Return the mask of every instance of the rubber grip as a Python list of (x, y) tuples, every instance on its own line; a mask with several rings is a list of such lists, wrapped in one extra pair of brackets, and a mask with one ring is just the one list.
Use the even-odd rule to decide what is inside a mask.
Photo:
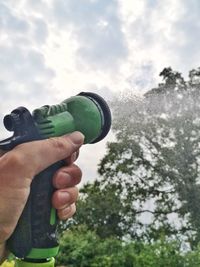
[(15, 230), (9, 239), (7, 245), (9, 249), (16, 257), (21, 258), (25, 258), (31, 253), (32, 249), (49, 249), (58, 246), (56, 234), (56, 229), (58, 222), (57, 216), (55, 211), (52, 207), (52, 195), (55, 190), (53, 186), (52, 180), (53, 176), (58, 169), (64, 166), (64, 162), (60, 161), (49, 167), (34, 177), (31, 186), (30, 194), (24, 209)]

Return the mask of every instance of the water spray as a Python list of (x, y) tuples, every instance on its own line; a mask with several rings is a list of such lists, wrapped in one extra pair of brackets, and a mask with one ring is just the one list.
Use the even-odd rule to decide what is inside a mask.
[[(22, 143), (36, 140), (40, 140), (52, 137), (61, 136), (75, 131), (79, 131), (83, 133), (85, 137), (84, 144), (92, 144), (100, 141), (106, 136), (110, 129), (111, 123), (111, 115), (109, 107), (103, 98), (96, 94), (83, 92), (78, 95), (65, 100), (60, 104), (51, 106), (47, 105), (34, 110), (32, 114), (24, 107), (20, 107), (14, 110), (8, 115), (4, 116), (4, 125), (7, 130), (15, 132), (13, 136), (0, 142), (0, 149), (10, 151), (16, 146)], [(44, 267), (53, 267), (55, 262), (54, 258), (57, 254), (59, 249), (58, 239), (56, 233), (56, 229), (58, 224), (58, 220), (55, 209), (51, 205), (51, 199), (54, 189), (52, 182), (52, 177), (57, 170), (64, 165), (64, 161), (59, 161), (38, 174), (33, 180), (29, 197), (15, 230), (7, 243), (8, 249), (17, 257), (16, 266), (21, 267), (29, 267), (33, 266)]]

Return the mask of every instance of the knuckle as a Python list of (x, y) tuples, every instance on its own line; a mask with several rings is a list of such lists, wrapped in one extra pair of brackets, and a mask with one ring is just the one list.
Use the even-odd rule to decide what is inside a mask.
[(61, 153), (63, 154), (64, 153), (68, 150), (69, 152), (69, 149), (72, 150), (71, 148), (72, 146), (70, 142), (68, 141), (70, 140), (65, 139), (65, 141), (63, 137), (54, 137), (52, 138), (47, 139), (47, 143), (48, 141), (50, 145), (54, 147), (53, 148), (57, 150)]
[(10, 166), (19, 168), (20, 167), (24, 166), (25, 164), (25, 158), (23, 154), (23, 153), (20, 152), (20, 150), (16, 150), (10, 151), (12, 152), (6, 154), (5, 156), (7, 161), (9, 161)]
[(53, 137), (46, 140), (46, 141), (50, 143), (50, 145), (56, 148), (62, 149), (64, 147), (63, 140), (62, 142), (61, 138), (57, 137)]
[(82, 171), (78, 165), (74, 164), (73, 163), (72, 167), (76, 173), (77, 175), (82, 176)]
[(82, 175), (82, 170), (77, 166), (76, 165), (77, 169), (77, 175), (81, 180), (83, 173)]
[(73, 192), (71, 192), (71, 203), (75, 203), (77, 200), (79, 195), (79, 191), (77, 187), (74, 187), (73, 190)]

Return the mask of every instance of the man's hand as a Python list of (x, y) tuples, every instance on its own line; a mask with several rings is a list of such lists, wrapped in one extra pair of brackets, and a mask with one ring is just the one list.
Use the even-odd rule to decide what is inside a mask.
[(30, 142), (19, 145), (12, 150), (3, 155), (0, 159), (0, 259), (4, 252), (4, 245), (7, 239), (10, 237), (16, 226), (19, 218), (24, 208), (30, 192), (30, 187), (33, 177), (54, 163), (61, 160), (66, 159), (66, 167), (63, 167), (55, 173), (53, 180), (53, 184), (56, 189), (52, 197), (52, 204), (57, 210), (58, 217), (62, 220), (69, 218), (75, 213), (75, 205), (78, 195), (78, 189), (74, 186), (79, 183), (81, 179), (81, 170), (73, 163), (77, 157), (79, 149), (83, 143), (84, 137), (81, 133), (75, 132), (66, 136), (47, 139), (46, 140)]

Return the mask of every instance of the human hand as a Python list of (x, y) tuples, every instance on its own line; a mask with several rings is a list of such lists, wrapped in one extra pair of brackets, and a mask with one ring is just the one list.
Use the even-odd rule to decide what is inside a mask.
[(78, 157), (79, 153), (79, 151), (75, 151), (71, 156), (66, 159), (66, 162), (67, 166), (60, 168), (55, 174), (53, 178), (53, 186), (57, 189), (54, 193), (52, 197), (52, 204), (55, 209), (57, 209), (57, 214), (60, 220), (65, 220), (71, 217), (72, 217), (76, 210), (76, 205), (75, 203), (78, 197), (78, 189), (76, 186), (81, 180), (82, 174), (81, 169), (76, 165), (74, 163)]
[(75, 185), (81, 180), (81, 170), (73, 163), (76, 153), (83, 143), (84, 137), (78, 131), (67, 136), (52, 138), (44, 140), (25, 143), (17, 146), (13, 150), (6, 153), (0, 158), (0, 248), (3, 247), (6, 241), (10, 236), (14, 230), (28, 198), (30, 191), (30, 187), (33, 177), (49, 166), (58, 161), (65, 159), (68, 166), (62, 168), (56, 172), (53, 178), (53, 184), (57, 190), (54, 193), (52, 197), (52, 205), (57, 209), (58, 217), (61, 219), (66, 219), (73, 215), (75, 211), (75, 202), (79, 193)]

